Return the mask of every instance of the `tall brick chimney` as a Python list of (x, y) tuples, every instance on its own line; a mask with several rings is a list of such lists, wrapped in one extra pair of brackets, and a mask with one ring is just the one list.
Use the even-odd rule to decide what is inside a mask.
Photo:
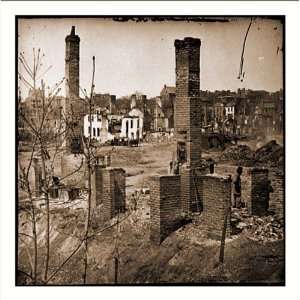
[[(188, 166), (192, 168), (198, 167), (201, 159), (201, 136), (200, 119), (201, 115), (200, 106), (200, 47), (201, 43), (200, 39), (187, 37), (182, 40), (175, 40), (176, 62), (176, 90), (175, 113), (175, 136), (178, 144), (177, 158), (179, 154), (178, 152), (185, 152), (185, 161)], [(184, 156), (178, 160), (184, 160)]]
[(66, 150), (72, 153), (83, 153), (83, 147), (81, 139), (81, 134), (83, 123), (84, 107), (83, 109), (82, 104), (79, 100), (79, 58), (80, 60), (79, 52), (80, 40), (79, 36), (75, 34), (75, 26), (72, 26), (70, 34), (66, 36), (65, 40), (66, 44), (65, 63), (66, 92), (66, 98), (63, 105), (64, 113), (68, 120), (70, 125), (72, 125), (72, 130), (69, 129), (66, 131), (64, 145)]
[(66, 44), (65, 63), (66, 90), (66, 97), (70, 99), (77, 98), (79, 97), (79, 61), (80, 57), (79, 54), (80, 44), (80, 40), (79, 36), (75, 34), (75, 26), (72, 26), (71, 33), (67, 36), (65, 40)]

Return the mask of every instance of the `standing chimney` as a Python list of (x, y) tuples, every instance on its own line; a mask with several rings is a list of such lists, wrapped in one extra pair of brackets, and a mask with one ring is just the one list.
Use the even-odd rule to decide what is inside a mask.
[(66, 44), (65, 65), (66, 88), (66, 97), (70, 99), (70, 100), (79, 98), (79, 61), (80, 57), (79, 54), (80, 44), (80, 40), (79, 36), (75, 34), (75, 26), (72, 26), (71, 33), (67, 36), (65, 40)]

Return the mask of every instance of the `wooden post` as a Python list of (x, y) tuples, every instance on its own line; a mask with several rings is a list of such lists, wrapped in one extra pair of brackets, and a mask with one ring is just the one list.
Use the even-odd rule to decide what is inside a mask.
[(115, 270), (114, 277), (114, 281), (116, 285), (118, 282), (118, 264), (119, 262), (117, 257), (115, 257), (114, 260), (114, 272)]
[(220, 251), (219, 259), (219, 263), (223, 264), (224, 260), (225, 243), (226, 233), (228, 217), (230, 209), (230, 208), (229, 204), (225, 212), (224, 221), (222, 232), (221, 240)]

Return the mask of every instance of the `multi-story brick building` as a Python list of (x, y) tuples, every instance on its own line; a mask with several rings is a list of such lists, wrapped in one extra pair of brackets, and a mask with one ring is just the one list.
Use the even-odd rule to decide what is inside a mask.
[(176, 88), (171, 86), (164, 85), (164, 86), (160, 93), (161, 104), (161, 108), (164, 115), (168, 120), (168, 128), (174, 128), (174, 107), (176, 99)]
[(116, 97), (117, 96), (108, 94), (109, 93), (103, 94), (98, 93), (93, 96), (93, 104), (94, 108), (98, 108), (107, 109), (110, 114), (111, 114), (114, 112), (115, 112), (116, 101)]

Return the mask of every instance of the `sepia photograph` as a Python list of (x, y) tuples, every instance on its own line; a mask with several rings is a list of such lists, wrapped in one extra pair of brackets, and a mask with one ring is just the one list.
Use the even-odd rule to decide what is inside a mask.
[(161, 286), (286, 286), (285, 261), (285, 16), (274, 15), (224, 16), (24, 16), (18, 14), (15, 18), (16, 26), (16, 98), (16, 130), (15, 279), (15, 286), (88, 286), (92, 285)]

